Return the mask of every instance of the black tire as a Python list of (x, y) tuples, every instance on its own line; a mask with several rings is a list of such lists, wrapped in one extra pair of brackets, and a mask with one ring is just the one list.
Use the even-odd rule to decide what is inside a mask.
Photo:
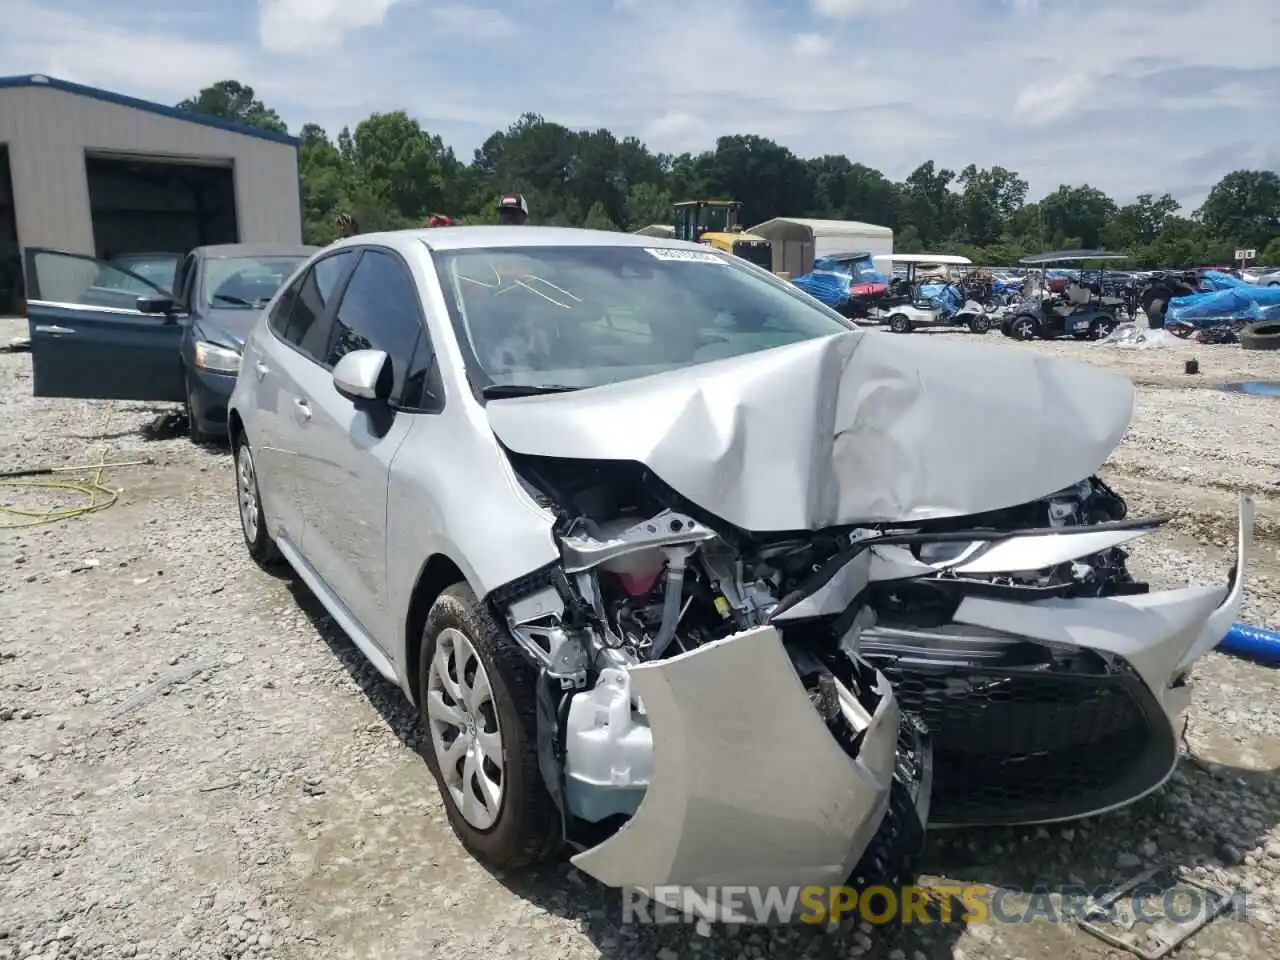
[(1039, 323), (1034, 316), (1026, 315), (1017, 315), (1011, 321), (1009, 327), (1009, 336), (1015, 340), (1024, 341), (1030, 341), (1036, 339), (1039, 333)]
[[(240, 517), (243, 538), (248, 552), (257, 564), (265, 569), (272, 569), (280, 566), (283, 560), (276, 543), (269, 533), (261, 499), (257, 477), (256, 463), (247, 439), (241, 436), (233, 451), (238, 513)], [(246, 500), (251, 490), (252, 501)]]
[(973, 318), (969, 321), (968, 325), (970, 332), (979, 335), (984, 335), (991, 329), (991, 321), (989, 317), (982, 316)]
[(217, 437), (199, 428), (192, 401), (193, 390), (190, 377), (185, 375), (184, 380), (185, 395), (184, 406), (187, 419), (189, 436), (192, 442), (198, 445), (210, 445), (216, 442)]
[(1148, 329), (1159, 329), (1163, 327), (1164, 315), (1167, 301), (1162, 297), (1157, 297), (1147, 303), (1143, 308), (1147, 318)]
[[(479, 861), (490, 868), (508, 870), (525, 868), (550, 859), (562, 849), (562, 831), (558, 811), (542, 780), (537, 753), (536, 712), (536, 674), (513, 640), (491, 617), (466, 583), (459, 583), (445, 589), (431, 606), (422, 635), (417, 686), (420, 713), (428, 730), (425, 752), (428, 765), (435, 779), (451, 825), (463, 846)], [(463, 817), (447, 784), (435, 748), (427, 710), (430, 669), (440, 635), (449, 627), (462, 633), (469, 642), (488, 675), (501, 741), (503, 759), (502, 792), (497, 819), (488, 829), (478, 829)]]
[(912, 320), (906, 314), (898, 313), (894, 313), (888, 319), (888, 324), (889, 328), (892, 332), (901, 334), (910, 333), (913, 328)]
[(1118, 325), (1117, 319), (1114, 316), (1107, 315), (1098, 317), (1091, 326), (1090, 333), (1093, 339), (1098, 340), (1104, 339), (1114, 331)]
[(1239, 340), (1242, 349), (1257, 351), (1276, 350), (1280, 349), (1280, 321), (1265, 321), (1247, 326), (1240, 331)]

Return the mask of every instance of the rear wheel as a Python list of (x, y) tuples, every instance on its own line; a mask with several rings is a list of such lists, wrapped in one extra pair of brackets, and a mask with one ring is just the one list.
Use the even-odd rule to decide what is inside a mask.
[(1029, 341), (1036, 338), (1039, 326), (1035, 318), (1027, 315), (1019, 315), (1012, 320), (1009, 327), (1009, 334), (1014, 340)]
[(262, 567), (270, 568), (280, 564), (281, 557), (274, 539), (270, 536), (262, 506), (254, 457), (247, 438), (242, 436), (236, 444), (235, 452), (237, 499), (244, 541), (251, 557)]
[(983, 316), (970, 319), (968, 323), (969, 330), (975, 334), (984, 335), (991, 329), (991, 321), (989, 317)]
[(1104, 339), (1114, 331), (1117, 325), (1117, 320), (1112, 316), (1106, 315), (1100, 317), (1094, 321), (1091, 331), (1094, 340), (1100, 340)]
[(905, 314), (901, 313), (897, 313), (890, 316), (888, 323), (891, 331), (895, 333), (905, 334), (911, 332), (912, 328), (912, 320)]
[(559, 816), (542, 780), (537, 755), (536, 718), (536, 675), (508, 634), (490, 616), (466, 584), (455, 584), (442, 592), (430, 609), (422, 636), (418, 688), (420, 710), (429, 732), (427, 762), (436, 780), (454, 833), (470, 853), (489, 867), (514, 870), (550, 858), (560, 847)]

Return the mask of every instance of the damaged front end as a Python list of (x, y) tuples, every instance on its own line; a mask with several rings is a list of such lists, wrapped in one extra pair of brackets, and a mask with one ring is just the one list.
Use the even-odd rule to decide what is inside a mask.
[(491, 594), (488, 600), (539, 669), (539, 761), (544, 780), (559, 808), (577, 867), (606, 884), (648, 890), (667, 885), (707, 889), (725, 885), (789, 885), (900, 882), (909, 874), (921, 845), (930, 794), (928, 747), (918, 726), (902, 716), (887, 679), (842, 643), (832, 616), (774, 620), (782, 583), (801, 583), (821, 557), (808, 542), (783, 543), (749, 560), (721, 535), (687, 513), (658, 506), (649, 493), (587, 465), (541, 464), (520, 458), (517, 472), (557, 515), (562, 561)]
[(1224, 584), (1155, 593), (1129, 573), (1124, 545), (1162, 525), (1164, 519), (1130, 520), (1124, 500), (1095, 476), (1030, 504), (979, 515), (912, 524), (837, 528), (798, 535), (751, 535), (700, 511), (639, 464), (572, 461), (510, 454), (520, 477), (557, 516), (562, 561), (490, 596), (525, 652), (541, 669), (540, 761), (582, 869), (607, 884), (627, 886), (900, 882), (910, 871), (926, 826), (1046, 822), (1083, 816), (1132, 802), (1164, 783), (1176, 762), (1178, 724), (1189, 703), (1190, 665), (1218, 643), (1238, 613), (1252, 527), (1252, 504), (1242, 499), (1236, 565)]
[[(1034, 823), (1073, 818), (1128, 804), (1159, 786), (1173, 770), (1192, 663), (1219, 643), (1239, 611), (1252, 530), (1252, 504), (1241, 499), (1235, 566), (1223, 584), (1156, 592), (1130, 575), (1124, 546), (1165, 521), (1128, 519), (1126, 502), (1094, 474), (1123, 436), (1132, 410), (1132, 385), (1097, 369), (1006, 351), (942, 346), (850, 333), (578, 392), (496, 401), (485, 412), (526, 492), (554, 515), (560, 561), (488, 596), (542, 676), (542, 769), (583, 869), (606, 882), (639, 886), (840, 882), (849, 874), (891, 880), (908, 871), (926, 818), (933, 825)], [(968, 372), (980, 364), (1005, 393), (985, 389)], [(1007, 393), (1016, 395), (1024, 417), (1007, 419)]]

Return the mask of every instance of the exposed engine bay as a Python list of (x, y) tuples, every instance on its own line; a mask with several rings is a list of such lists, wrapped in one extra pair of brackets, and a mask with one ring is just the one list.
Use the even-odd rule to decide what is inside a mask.
[(1094, 476), (1039, 501), (985, 514), (902, 526), (845, 527), (797, 534), (753, 535), (729, 525), (684, 499), (639, 463), (528, 457), (507, 452), (532, 497), (555, 514), (562, 561), (491, 594), (490, 600), (542, 677), (539, 753), (543, 776), (564, 817), (566, 838), (583, 849), (613, 834), (635, 813), (649, 786), (654, 746), (643, 700), (632, 691), (628, 669), (689, 653), (767, 624), (778, 629), (797, 676), (833, 738), (852, 759), (880, 700), (875, 678), (881, 670), (900, 688), (907, 670), (895, 789), (885, 822), (898, 818), (888, 840), (895, 852), (873, 845), (863, 859), (881, 879), (897, 877), (924, 829), (910, 814), (927, 812), (934, 760), (962, 775), (969, 758), (934, 756), (935, 726), (950, 718), (925, 696), (913, 696), (913, 664), (941, 666), (943, 690), (961, 674), (995, 668), (998, 675), (966, 680), (989, 688), (997, 704), (1006, 666), (1042, 673), (1081, 670), (1077, 655), (954, 622), (956, 612), (967, 596), (1015, 602), (1144, 594), (1149, 588), (1129, 575), (1122, 545), (1164, 521), (1127, 522), (1125, 500)]

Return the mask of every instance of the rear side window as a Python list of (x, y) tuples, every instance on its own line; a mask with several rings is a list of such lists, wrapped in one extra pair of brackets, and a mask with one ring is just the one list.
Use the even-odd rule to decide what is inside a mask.
[(328, 304), (355, 255), (355, 251), (346, 250), (317, 261), (282, 294), (269, 320), (270, 327), (280, 338), (317, 362), (323, 364), (328, 340), (328, 326), (323, 321)]
[[(333, 335), (326, 365), (332, 367), (343, 355), (354, 350), (375, 349), (384, 351), (391, 360), (393, 375), (392, 397), (405, 400), (404, 389), (420, 338), (426, 337), (422, 322), (417, 288), (406, 266), (393, 255), (372, 249), (366, 251), (357, 265), (345, 290), (335, 316)], [(420, 380), (414, 384), (420, 396), (422, 385)]]

